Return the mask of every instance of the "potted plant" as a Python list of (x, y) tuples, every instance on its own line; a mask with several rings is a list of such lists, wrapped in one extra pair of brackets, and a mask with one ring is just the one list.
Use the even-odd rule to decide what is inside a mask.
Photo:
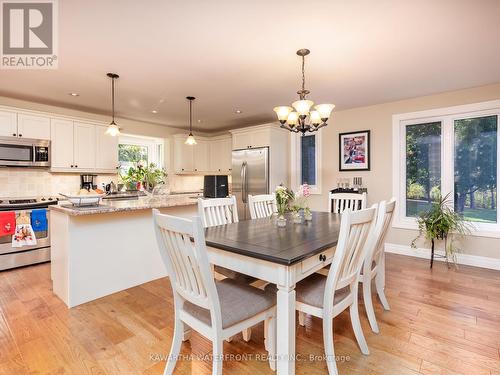
[(277, 206), (278, 216), (277, 223), (278, 227), (282, 227), (286, 226), (286, 219), (284, 215), (289, 210), (290, 202), (292, 202), (294, 198), (294, 193), (282, 185), (276, 187), (275, 193)]
[(454, 242), (456, 236), (462, 236), (470, 233), (470, 224), (464, 220), (462, 215), (451, 209), (449, 200), (450, 192), (446, 196), (442, 197), (439, 193), (429, 209), (420, 213), (417, 219), (419, 230), (419, 235), (412, 241), (411, 246), (416, 249), (416, 240), (423, 236), (431, 243), (431, 251), (430, 268), (432, 268), (435, 255), (435, 242), (439, 240), (444, 241), (445, 256), (447, 263), (451, 259), (456, 266), (456, 248)]
[(144, 166), (138, 163), (136, 167), (130, 167), (126, 174), (120, 176), (122, 181), (126, 184), (127, 190), (140, 190), (141, 184), (147, 191), (152, 191), (155, 186), (159, 184), (164, 182), (165, 177), (167, 177), (167, 174), (165, 170), (157, 167), (153, 162)]
[(293, 204), (292, 209), (294, 213), (294, 223), (302, 223), (302, 219), (308, 221), (312, 220), (312, 215), (310, 210), (307, 204), (307, 199), (310, 195), (310, 189), (308, 184), (300, 185), (298, 191), (294, 194), (295, 198)]

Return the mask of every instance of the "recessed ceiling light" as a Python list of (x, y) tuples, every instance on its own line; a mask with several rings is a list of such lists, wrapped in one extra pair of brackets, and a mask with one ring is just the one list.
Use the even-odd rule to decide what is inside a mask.
[(78, 93), (72, 92), (67, 95), (69, 95), (74, 97), (78, 97), (80, 95)]
[(198, 123), (202, 123), (202, 120), (200, 119), (197, 120)]
[(157, 110), (153, 110), (151, 111), (153, 114), (157, 114), (159, 112)]
[(238, 109), (236, 110), (235, 111), (236, 114), (241, 114), (242, 112), (243, 111)]

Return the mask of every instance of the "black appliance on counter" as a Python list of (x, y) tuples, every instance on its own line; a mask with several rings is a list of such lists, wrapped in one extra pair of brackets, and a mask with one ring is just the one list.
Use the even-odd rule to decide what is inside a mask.
[(80, 187), (82, 189), (86, 189), (90, 191), (90, 190), (98, 188), (97, 187), (97, 182), (96, 184), (97, 175), (93, 174), (81, 174), (80, 177), (80, 182), (81, 180)]
[(223, 198), (229, 196), (228, 175), (205, 175), (204, 178), (204, 185), (203, 196), (206, 198)]

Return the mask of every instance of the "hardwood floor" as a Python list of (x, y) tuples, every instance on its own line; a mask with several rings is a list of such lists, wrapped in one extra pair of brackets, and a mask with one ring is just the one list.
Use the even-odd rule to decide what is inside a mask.
[[(44, 264), (0, 273), (0, 375), (44, 374), (162, 374), (164, 366), (163, 358), (168, 354), (172, 332), (173, 311), (170, 286), (167, 279), (162, 279), (112, 295), (70, 310), (51, 292), (50, 264)], [(344, 313), (334, 320), (336, 354), (345, 357), (346, 361), (339, 363), (339, 374), (477, 374), (500, 375), (500, 272), (463, 266), (458, 270), (448, 270), (444, 264), (436, 263), (433, 272), (429, 270), (427, 261), (389, 254), (387, 258), (387, 296), (392, 308), (391, 312), (384, 312), (377, 300), (376, 313), (381, 332), (378, 336), (371, 332), (363, 307), (360, 308), (363, 327), (371, 353), (364, 357), (355, 344), (348, 313)], [(225, 343), (224, 350), (229, 359), (224, 364), (224, 374), (272, 374), (264, 357), (266, 353), (263, 346), (263, 326), (254, 327), (251, 342), (245, 343), (239, 335), (230, 343)], [(297, 353), (301, 356), (297, 366), (297, 374), (326, 374), (326, 363), (321, 360), (323, 349), (321, 320), (308, 316), (305, 327), (297, 326)], [(177, 366), (177, 374), (211, 374), (211, 343), (195, 333), (190, 342), (183, 344), (182, 353), (185, 357)]]

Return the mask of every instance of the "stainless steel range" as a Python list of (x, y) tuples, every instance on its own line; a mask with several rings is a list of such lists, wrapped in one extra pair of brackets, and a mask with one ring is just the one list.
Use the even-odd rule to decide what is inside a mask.
[[(50, 223), (47, 212), (48, 227), (47, 231), (36, 232), (37, 244), (32, 246), (12, 247), (12, 236), (10, 235), (0, 237), (0, 270), (3, 270), (33, 264), (50, 261)], [(50, 197), (43, 197), (35, 198), (31, 197), (29, 198), (0, 198), (0, 211), (14, 211), (17, 216), (23, 212), (30, 216), (32, 209), (48, 208), (51, 205), (58, 203), (58, 198)]]

